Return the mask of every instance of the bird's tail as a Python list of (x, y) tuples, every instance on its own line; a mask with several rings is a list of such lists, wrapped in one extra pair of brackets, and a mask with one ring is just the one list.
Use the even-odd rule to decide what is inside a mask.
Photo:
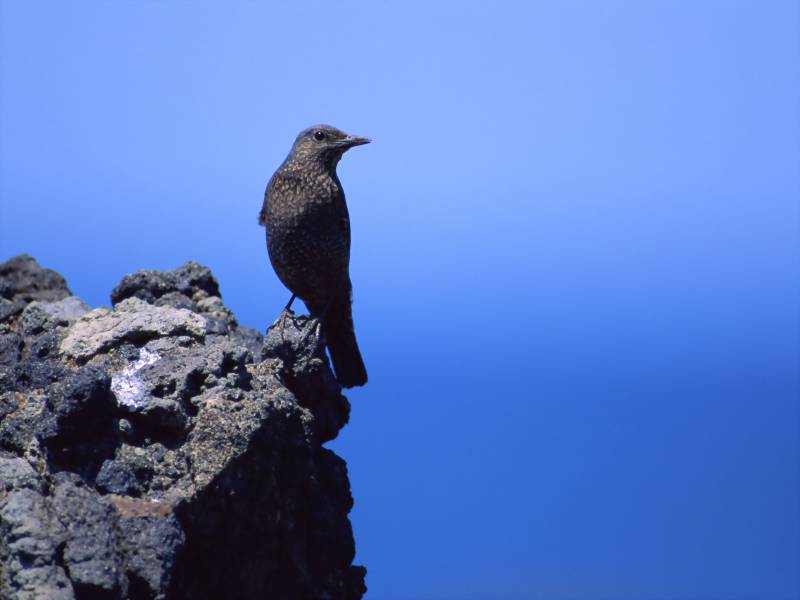
[(328, 308), (325, 320), (325, 330), (328, 348), (335, 372), (337, 380), (341, 386), (346, 388), (364, 385), (367, 381), (367, 372), (355, 337), (351, 306), (350, 291), (340, 299), (336, 301)]

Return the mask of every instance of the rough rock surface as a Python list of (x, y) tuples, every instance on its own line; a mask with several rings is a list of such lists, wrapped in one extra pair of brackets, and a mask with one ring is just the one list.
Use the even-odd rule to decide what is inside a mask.
[(360, 598), (365, 591), (365, 568), (352, 565), (354, 543), (348, 515), (352, 504), (345, 462), (321, 444), (334, 438), (349, 418), (349, 406), (332, 374), (313, 320), (284, 312), (263, 338), (257, 331), (240, 326), (221, 300), (218, 285), (209, 269), (190, 262), (170, 272), (142, 271), (126, 276), (112, 292), (113, 308), (92, 309), (69, 292), (64, 279), (24, 254), (0, 265), (0, 599)]

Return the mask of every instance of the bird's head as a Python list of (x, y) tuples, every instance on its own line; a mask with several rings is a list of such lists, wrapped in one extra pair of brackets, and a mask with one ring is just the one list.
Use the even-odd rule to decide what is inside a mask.
[(334, 168), (345, 151), (352, 147), (370, 143), (370, 138), (349, 135), (334, 127), (327, 125), (315, 125), (304, 130), (296, 137), (290, 156), (295, 160), (303, 162), (317, 162)]

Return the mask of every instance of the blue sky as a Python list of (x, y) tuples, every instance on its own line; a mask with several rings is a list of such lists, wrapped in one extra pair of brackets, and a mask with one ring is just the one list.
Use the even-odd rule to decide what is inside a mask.
[(353, 231), (352, 269), (357, 333), (370, 374), (369, 386), (347, 393), (353, 404), (352, 422), (331, 446), (348, 461), (356, 505), (352, 514), (360, 563), (368, 567), (369, 598), (794, 599), (800, 596), (800, 11), (798, 2), (665, 2), (397, 3), (15, 2), (0, 0), (0, 260), (24, 250), (66, 276), (75, 294), (100, 305), (123, 274), (141, 268), (172, 268), (190, 258), (211, 266), (240, 322), (264, 329), (289, 297), (269, 267), (261, 228), (255, 224), (265, 185), (300, 129), (322, 121), (375, 140), (346, 154), (338, 170), (348, 195)]

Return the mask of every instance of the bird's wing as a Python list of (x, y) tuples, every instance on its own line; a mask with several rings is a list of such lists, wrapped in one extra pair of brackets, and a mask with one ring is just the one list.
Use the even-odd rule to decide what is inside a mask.
[(267, 208), (268, 198), (271, 187), (274, 179), (274, 174), (268, 183), (264, 194), (264, 198), (261, 209), (258, 215), (258, 223), (262, 226), (266, 226)]
[(344, 193), (337, 178), (337, 183), (339, 186), (340, 192), (336, 207), (340, 229), (342, 235), (346, 243), (346, 247), (349, 255), (350, 241), (351, 236), (349, 214)]
[(273, 174), (268, 183), (265, 191), (263, 204), (258, 216), (258, 221), (261, 226), (266, 226), (268, 207), (268, 199), (276, 185), (295, 187), (300, 186), (300, 181), (295, 175), (279, 170)]

